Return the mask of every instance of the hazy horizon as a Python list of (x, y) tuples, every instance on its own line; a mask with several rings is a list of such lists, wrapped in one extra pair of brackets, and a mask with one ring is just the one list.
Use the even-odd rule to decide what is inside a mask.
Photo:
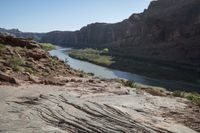
[(0, 28), (13, 29), (18, 29), (24, 32), (48, 32), (57, 30), (64, 31), (73, 31), (78, 30), (85, 25), (98, 22), (103, 23), (114, 23), (119, 22), (127, 18), (134, 13), (141, 13), (144, 9), (148, 7), (150, 0), (143, 0), (139, 1), (133, 0), (108, 0), (110, 1), (104, 0), (87, 0), (83, 1), (79, 0), (58, 0), (60, 1), (54, 0), (28, 0), (30, 1), (24, 0), (1, 0), (0, 5), (0, 11), (1, 19)]

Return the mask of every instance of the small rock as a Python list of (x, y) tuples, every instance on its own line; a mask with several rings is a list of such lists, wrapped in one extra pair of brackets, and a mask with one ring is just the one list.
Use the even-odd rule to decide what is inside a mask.
[(3, 81), (12, 83), (17, 84), (19, 84), (19, 82), (17, 81), (18, 80), (13, 77), (10, 77), (10, 76), (0, 71), (0, 79)]
[(91, 79), (87, 81), (90, 83), (94, 83), (94, 81), (95, 80)]
[(76, 82), (76, 80), (75, 79), (71, 79), (70, 82)]

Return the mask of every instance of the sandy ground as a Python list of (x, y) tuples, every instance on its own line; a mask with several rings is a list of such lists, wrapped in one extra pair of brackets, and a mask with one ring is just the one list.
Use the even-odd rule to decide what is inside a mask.
[(23, 84), (20, 86), (0, 86), (0, 132), (13, 133), (69, 133), (130, 133), (134, 132), (139, 133), (195, 133), (200, 132), (200, 109), (194, 105), (190, 105), (187, 100), (179, 98), (163, 97), (153, 96), (140, 90), (125, 87), (115, 82), (105, 81), (98, 79), (76, 79), (69, 82), (62, 86), (41, 85), (35, 84)]

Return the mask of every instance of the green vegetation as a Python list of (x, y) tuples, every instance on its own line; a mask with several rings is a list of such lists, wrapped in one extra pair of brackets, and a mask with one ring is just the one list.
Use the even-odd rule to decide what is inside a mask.
[(113, 80), (115, 80), (115, 81), (127, 87), (136, 88), (135, 82), (134, 81), (126, 80), (118, 78)]
[(4, 50), (5, 49), (5, 45), (4, 45), (0, 43), (0, 52)]
[(80, 77), (84, 77), (88, 74), (87, 73), (81, 70), (78, 70), (80, 74), (79, 75)]
[(15, 56), (11, 56), (8, 60), (10, 67), (15, 71), (20, 71), (22, 65), (24, 65), (24, 61), (20, 58)]
[(121, 79), (117, 78), (116, 80), (115, 78), (115, 81), (123, 85), (124, 86), (132, 88), (136, 88), (137, 89), (142, 90), (154, 96), (166, 96), (166, 93), (160, 88), (153, 87), (141, 85), (142, 84), (138, 84), (133, 81)]
[[(72, 50), (71, 54), (68, 55), (74, 58), (91, 62), (100, 65), (111, 68), (129, 72), (138, 74), (157, 79), (174, 80), (178, 80), (190, 83), (199, 84), (196, 82), (199, 76), (197, 71), (195, 70), (184, 69), (180, 69), (181, 67), (176, 66), (178, 67), (167, 66), (168, 62), (166, 63), (155, 60), (146, 59), (144, 58), (136, 57), (125, 55), (125, 53), (122, 53), (106, 48), (98, 50), (89, 48), (85, 49), (79, 50)], [(98, 58), (89, 55), (96, 55), (111, 57), (112, 57), (112, 59), (108, 61), (104, 60), (99, 63)], [(109, 62), (110, 63), (104, 63), (104, 61)], [(72, 52), (74, 51), (79, 51), (77, 52)], [(90, 53), (88, 54), (85, 53)], [(108, 55), (113, 55), (111, 56)], [(105, 64), (110, 64), (108, 65)]]
[(102, 51), (102, 53), (108, 53), (109, 51), (109, 49), (108, 48), (104, 48)]
[(56, 48), (55, 47), (53, 44), (47, 43), (40, 43), (40, 45), (42, 48), (42, 49), (46, 51), (49, 51)]
[[(141, 90), (142, 90), (154, 96), (163, 96), (172, 95), (170, 94), (172, 93), (168, 93), (162, 88), (153, 87), (141, 85), (134, 82), (135, 81), (126, 80), (118, 78), (117, 79), (113, 79), (117, 82), (127, 87), (135, 88)], [(200, 106), (200, 94), (196, 92), (187, 92), (176, 90), (178, 91), (174, 91), (172, 94), (174, 97), (178, 97), (185, 98), (191, 101), (195, 104), (199, 106)]]
[(89, 73), (87, 73), (87, 75), (92, 76), (96, 75), (95, 74), (91, 72)]
[(173, 94), (173, 96), (178, 97), (185, 98), (191, 101), (199, 106), (200, 106), (200, 94), (199, 94), (195, 92), (187, 92), (181, 91), (177, 90), (179, 91), (174, 91)]
[(108, 66), (109, 66), (114, 63), (113, 58), (110, 56), (104, 55), (109, 52), (109, 49), (106, 48), (102, 50), (100, 50), (89, 48), (85, 48), (87, 49), (73, 50), (69, 53), (69, 57), (70, 56), (77, 59), (84, 60), (94, 63), (101, 65)]
[(57, 61), (56, 57), (51, 57), (49, 60), (51, 61), (49, 62), (51, 66), (53, 66), (57, 65), (58, 61)]
[(20, 52), (24, 50), (23, 49), (22, 47), (16, 47), (15, 50), (18, 54)]
[(37, 73), (31, 68), (27, 67), (26, 66), (24, 71), (34, 75)]
[(78, 71), (80, 75), (78, 76), (82, 77), (89, 76), (94, 76), (96, 74), (89, 72), (91, 73), (88, 73), (82, 70), (78, 70)]

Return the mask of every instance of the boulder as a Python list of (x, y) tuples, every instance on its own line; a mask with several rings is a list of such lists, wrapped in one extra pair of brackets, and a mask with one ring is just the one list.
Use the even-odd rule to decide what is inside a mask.
[(0, 71), (0, 80), (4, 82), (7, 82), (15, 84), (19, 84), (15, 78), (8, 75)]
[(34, 59), (35, 60), (39, 60), (43, 58), (47, 58), (48, 57), (46, 52), (44, 50), (40, 49), (33, 49), (35, 50), (28, 51), (26, 54), (27, 57), (30, 57)]

